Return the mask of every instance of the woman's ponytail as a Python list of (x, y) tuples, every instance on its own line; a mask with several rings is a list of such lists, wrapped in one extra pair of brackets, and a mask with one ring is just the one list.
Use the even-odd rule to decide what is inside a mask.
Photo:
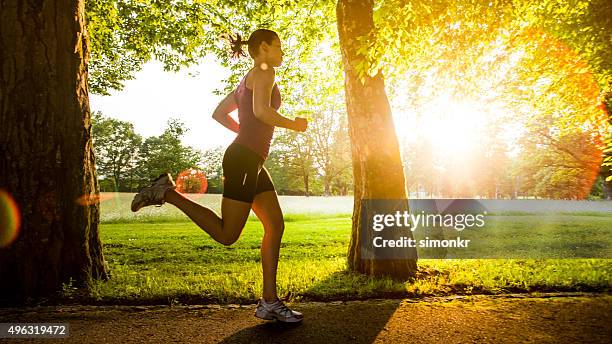
[(242, 45), (247, 44), (248, 44), (248, 41), (242, 41), (240, 34), (236, 34), (236, 38), (232, 37), (231, 34), (227, 34), (226, 37), (229, 41), (230, 42), (231, 50), (232, 51), (230, 56), (235, 59), (241, 58), (239, 57), (242, 56), (247, 56), (242, 48)]
[(242, 56), (247, 56), (243, 50), (242, 45), (248, 44), (248, 48), (249, 54), (252, 58), (255, 58), (259, 52), (259, 47), (264, 40), (271, 45), (274, 39), (278, 39), (278, 35), (274, 31), (266, 29), (258, 29), (252, 33), (248, 40), (243, 41), (240, 34), (236, 34), (236, 37), (234, 37), (230, 34), (222, 34), (220, 37), (225, 39), (229, 41), (231, 49), (231, 53), (230, 54), (231, 58), (236, 59), (240, 58)]

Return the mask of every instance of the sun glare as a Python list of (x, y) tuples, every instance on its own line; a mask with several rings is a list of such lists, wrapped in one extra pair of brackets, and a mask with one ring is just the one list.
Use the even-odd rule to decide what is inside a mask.
[(429, 141), (434, 155), (445, 156), (467, 156), (475, 153), (476, 149), (482, 144), (488, 134), (487, 128), (493, 119), (493, 115), (488, 111), (484, 111), (482, 106), (468, 100), (457, 100), (450, 96), (441, 96), (436, 98), (431, 102), (422, 106), (419, 114), (409, 112), (398, 113), (394, 118), (397, 133), (400, 140), (414, 143), (419, 140)]
[(430, 109), (426, 109), (430, 116), (424, 117), (419, 120), (421, 125), (416, 128), (423, 136), (431, 142), (434, 150), (439, 153), (458, 154), (469, 154), (477, 146), (478, 142), (483, 134), (487, 119), (487, 115), (480, 111), (476, 105), (468, 102), (457, 102), (445, 97), (439, 98), (432, 104)]

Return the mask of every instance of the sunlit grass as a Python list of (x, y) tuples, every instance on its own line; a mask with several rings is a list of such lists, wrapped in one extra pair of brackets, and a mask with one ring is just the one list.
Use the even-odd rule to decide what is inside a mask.
[[(288, 218), (279, 261), (278, 290), (279, 296), (293, 301), (304, 300), (329, 300), (459, 294), (579, 290), (593, 291), (610, 290), (612, 266), (609, 259), (481, 259), (447, 260), (419, 259), (420, 275), (415, 280), (400, 282), (385, 278), (373, 278), (347, 271), (346, 256), (351, 230), (350, 214), (317, 217), (307, 214), (294, 214)], [(252, 303), (262, 294), (260, 254), (260, 244), (263, 228), (257, 220), (248, 221), (240, 240), (229, 248), (215, 242), (191, 222), (135, 223), (105, 223), (101, 225), (101, 237), (104, 244), (105, 257), (110, 266), (112, 277), (108, 282), (95, 282), (91, 293), (92, 301), (106, 303)], [(593, 228), (604, 225), (593, 217), (575, 217)], [(520, 215), (530, 223), (534, 216)], [(508, 217), (509, 221), (516, 222), (516, 217)]]

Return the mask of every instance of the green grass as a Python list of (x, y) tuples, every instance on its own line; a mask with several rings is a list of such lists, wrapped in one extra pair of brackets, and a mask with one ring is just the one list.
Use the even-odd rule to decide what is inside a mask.
[[(287, 215), (278, 272), (278, 292), (281, 297), (292, 301), (307, 300), (330, 300), (482, 293), (542, 291), (609, 291), (611, 283), (612, 261), (603, 259), (419, 259), (419, 275), (413, 280), (400, 282), (385, 278), (373, 278), (347, 271), (346, 256), (350, 238), (351, 225), (350, 214), (334, 214), (292, 213)], [(228, 248), (218, 244), (181, 214), (164, 214), (153, 221), (150, 217), (134, 218), (109, 217), (100, 225), (105, 257), (109, 264), (112, 276), (108, 282), (94, 282), (89, 301), (103, 303), (251, 303), (262, 294), (262, 283), (259, 247), (263, 230), (258, 220), (250, 218), (238, 242)], [(550, 228), (562, 231), (584, 227), (586, 231), (609, 231), (611, 217), (580, 215), (558, 215)], [(532, 228), (542, 221), (538, 215), (515, 215), (498, 218), (507, 225)]]
[[(486, 216), (485, 226), (481, 228), (469, 228), (458, 231), (451, 228), (445, 229), (443, 238), (452, 239), (458, 237), (471, 240), (469, 250), (462, 248), (449, 248), (447, 257), (460, 258), (535, 258), (539, 259), (552, 258), (605, 258), (612, 257), (612, 215), (604, 216), (593, 216), (581, 213), (577, 215), (556, 213), (541, 213), (528, 215), (522, 214)], [(426, 236), (435, 238), (435, 232), (431, 229), (414, 231), (415, 239), (422, 239)], [(437, 257), (441, 249), (427, 255), (425, 250), (419, 251), (420, 257)]]

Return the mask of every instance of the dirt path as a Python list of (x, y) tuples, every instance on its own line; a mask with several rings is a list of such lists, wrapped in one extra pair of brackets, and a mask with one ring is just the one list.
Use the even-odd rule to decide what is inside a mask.
[[(65, 322), (70, 324), (70, 337), (62, 341), (70, 343), (137, 343), (142, 342), (165, 343), (395, 343), (525, 343), (612, 343), (612, 294), (548, 294), (543, 297), (527, 297), (523, 295), (457, 297), (413, 300), (377, 300), (321, 303), (313, 302), (294, 304), (294, 308), (305, 313), (305, 321), (300, 326), (282, 326), (253, 317), (254, 305), (241, 306), (233, 305), (220, 307), (215, 305), (170, 307), (164, 306), (133, 307), (129, 306), (66, 306), (23, 309), (0, 309), (0, 322)], [(0, 339), (0, 342), (37, 342), (31, 339)], [(39, 340), (38, 342), (53, 342), (58, 340)]]

